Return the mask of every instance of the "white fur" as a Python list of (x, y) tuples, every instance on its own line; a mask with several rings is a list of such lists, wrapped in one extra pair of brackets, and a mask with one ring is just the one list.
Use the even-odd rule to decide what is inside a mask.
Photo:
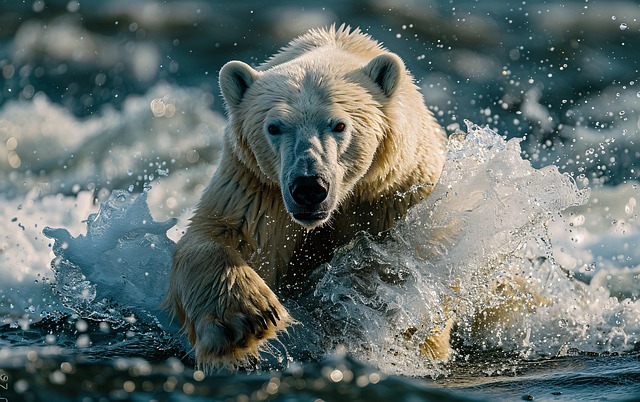
[[(221, 163), (203, 195), (188, 231), (178, 244), (166, 304), (181, 320), (201, 364), (235, 364), (257, 354), (263, 342), (285, 328), (292, 320), (271, 289), (292, 281), (330, 257), (333, 248), (348, 241), (360, 230), (378, 233), (387, 229), (414, 204), (428, 195), (439, 176), (444, 162), (445, 135), (430, 112), (401, 59), (358, 30), (343, 27), (311, 31), (295, 40), (257, 69), (238, 61), (229, 62), (220, 71), (220, 86), (229, 113)], [(299, 176), (316, 176), (327, 186), (326, 198), (320, 205), (301, 206), (293, 200), (291, 187)]]

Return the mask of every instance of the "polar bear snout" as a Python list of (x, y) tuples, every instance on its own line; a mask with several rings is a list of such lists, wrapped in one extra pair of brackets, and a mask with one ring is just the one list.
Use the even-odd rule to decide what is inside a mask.
[(289, 189), (289, 190), (294, 201), (298, 204), (305, 207), (314, 207), (326, 200), (328, 194), (329, 184), (324, 181), (320, 176), (303, 176), (295, 179)]
[(329, 181), (319, 176), (298, 176), (291, 181), (291, 184), (286, 187), (284, 199), (287, 210), (298, 223), (310, 229), (321, 225), (330, 217), (333, 205), (333, 197), (330, 186)]

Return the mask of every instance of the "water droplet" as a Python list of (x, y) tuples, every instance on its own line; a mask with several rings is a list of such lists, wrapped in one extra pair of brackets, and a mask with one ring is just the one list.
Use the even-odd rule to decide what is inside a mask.
[(205, 375), (203, 371), (198, 370), (193, 373), (193, 375), (194, 379), (199, 382), (204, 380), (205, 379)]
[(85, 348), (89, 346), (90, 346), (91, 342), (90, 338), (87, 334), (83, 334), (79, 336), (76, 341), (76, 346), (79, 348)]
[(619, 27), (621, 31), (622, 29), (623, 31), (627, 29), (628, 29), (628, 25), (625, 23), (621, 23)]
[(111, 328), (110, 324), (106, 322), (100, 322), (99, 327), (100, 331), (104, 333), (109, 333)]
[(60, 385), (65, 384), (66, 380), (66, 375), (62, 372), (58, 370), (55, 371), (49, 374), (49, 381), (53, 384)]
[(133, 170), (132, 169), (128, 169), (127, 171), (127, 175), (130, 176), (134, 175), (133, 174)]
[(87, 331), (88, 329), (88, 323), (84, 320), (81, 319), (77, 321), (75, 326), (76, 326), (77, 331), (82, 333)]

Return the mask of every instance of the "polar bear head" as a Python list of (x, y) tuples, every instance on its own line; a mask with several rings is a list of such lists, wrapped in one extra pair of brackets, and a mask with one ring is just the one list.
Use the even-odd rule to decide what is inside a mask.
[(324, 225), (342, 202), (353, 193), (354, 188), (375, 162), (381, 144), (389, 129), (389, 117), (384, 114), (384, 106), (392, 101), (407, 74), (402, 59), (387, 51), (368, 59), (334, 47), (312, 49), (291, 59), (264, 69), (255, 69), (240, 61), (229, 62), (220, 70), (220, 87), (229, 115), (228, 135), (233, 136), (233, 151), (260, 179), (279, 185), (286, 209), (295, 221), (309, 229)]

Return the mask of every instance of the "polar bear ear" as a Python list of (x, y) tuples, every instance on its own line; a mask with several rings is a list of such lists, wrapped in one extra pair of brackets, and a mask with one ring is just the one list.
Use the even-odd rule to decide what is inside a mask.
[(394, 93), (399, 86), (403, 77), (406, 75), (406, 72), (404, 64), (400, 58), (394, 54), (386, 53), (375, 57), (363, 68), (364, 72), (380, 87), (385, 95), (389, 97)]
[(258, 71), (257, 71), (245, 63), (240, 61), (232, 61), (225, 64), (220, 71), (219, 78), (219, 84), (224, 99), (228, 107), (237, 107), (240, 103), (245, 93), (257, 78), (259, 75)]

